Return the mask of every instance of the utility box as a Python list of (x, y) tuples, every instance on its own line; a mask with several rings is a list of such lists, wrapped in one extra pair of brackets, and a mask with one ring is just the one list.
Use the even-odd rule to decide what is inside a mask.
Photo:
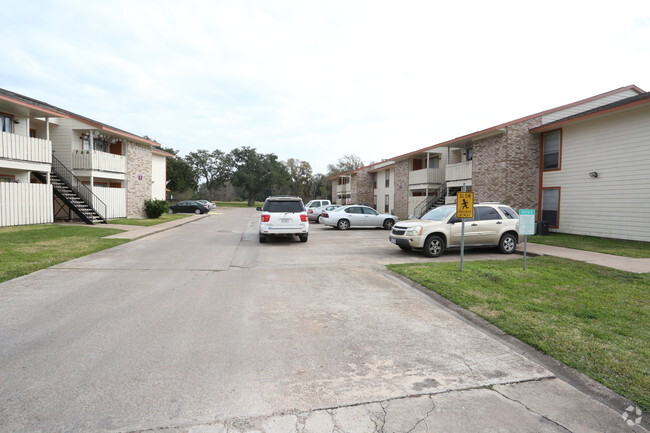
[(549, 234), (549, 223), (545, 221), (537, 221), (537, 228), (536, 233), (537, 235), (548, 236)]

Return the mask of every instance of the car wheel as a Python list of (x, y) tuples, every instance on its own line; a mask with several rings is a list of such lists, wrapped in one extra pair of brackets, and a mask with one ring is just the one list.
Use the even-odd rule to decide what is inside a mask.
[(391, 230), (395, 223), (395, 221), (394, 220), (389, 218), (390, 219), (386, 219), (383, 224), (383, 228), (387, 230)]
[(266, 243), (267, 241), (267, 236), (260, 234), (259, 237), (259, 242), (262, 243)]
[(430, 235), (425, 241), (423, 250), (424, 256), (432, 258), (438, 257), (443, 254), (445, 247), (444, 241), (440, 236), (434, 235)]
[(340, 219), (337, 224), (337, 228), (341, 230), (347, 230), (350, 226), (350, 225), (349, 221), (345, 219)]
[(194, 213), (197, 215), (202, 214), (202, 211), (199, 209), (195, 209)]
[(304, 242), (303, 243), (308, 241), (308, 234), (303, 234), (305, 235), (299, 235), (300, 242)]
[(319, 224), (323, 223), (321, 221), (321, 217), (320, 216), (318, 217), (316, 222)]
[(515, 252), (517, 242), (516, 238), (513, 234), (507, 233), (502, 236), (499, 243), (498, 247), (500, 252), (506, 254), (511, 254)]

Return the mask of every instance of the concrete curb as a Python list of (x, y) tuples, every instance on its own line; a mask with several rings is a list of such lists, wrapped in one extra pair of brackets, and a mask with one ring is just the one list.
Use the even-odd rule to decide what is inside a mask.
[(134, 240), (175, 228), (183, 225), (191, 223), (210, 216), (209, 214), (195, 215), (180, 219), (164, 223), (151, 226), (134, 226), (135, 228), (116, 234), (105, 237), (107, 239), (125, 239)]

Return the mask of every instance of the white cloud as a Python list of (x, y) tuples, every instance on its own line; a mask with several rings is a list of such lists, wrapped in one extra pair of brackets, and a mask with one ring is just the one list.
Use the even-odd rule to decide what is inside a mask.
[(282, 159), (293, 157), (309, 161), (317, 172), (346, 153), (356, 153), (366, 161), (383, 159), (628, 84), (648, 85), (650, 26), (650, 7), (647, 1), (621, 1), (608, 3), (548, 1), (541, 5), (517, 1), (473, 1), (449, 4), (427, 1), (392, 2), (382, 1), (284, 1), (266, 2), (110, 0), (99, 3), (74, 0), (47, 3), (27, 1), (0, 12), (4, 64), (0, 74), (1, 86), (138, 134), (146, 134), (185, 153), (201, 148), (226, 150), (246, 145), (277, 154)]

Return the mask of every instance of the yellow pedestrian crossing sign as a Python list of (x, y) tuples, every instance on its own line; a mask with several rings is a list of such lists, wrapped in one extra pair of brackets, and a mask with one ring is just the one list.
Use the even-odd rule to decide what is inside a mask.
[(456, 217), (461, 218), (473, 218), (474, 192), (457, 192), (457, 206)]

